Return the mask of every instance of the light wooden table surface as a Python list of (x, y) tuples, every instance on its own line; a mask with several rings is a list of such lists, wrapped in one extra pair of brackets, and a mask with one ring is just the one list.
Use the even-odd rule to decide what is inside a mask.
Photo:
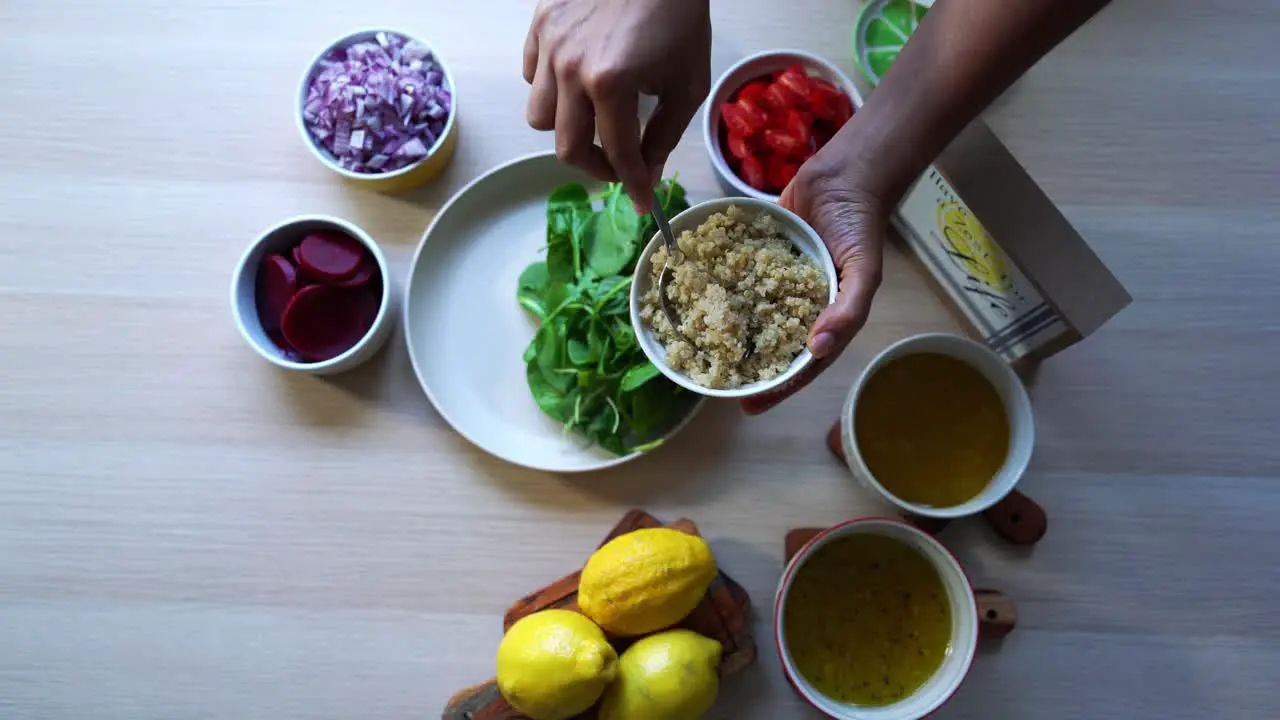
[[(415, 384), (400, 337), (369, 367), (334, 382), (285, 375), (259, 360), (235, 333), (226, 299), (231, 266), (253, 234), (288, 214), (329, 211), (362, 224), (385, 244), (402, 282), (412, 250), (437, 207), (479, 171), (552, 142), (525, 127), (519, 57), (530, 9), (527, 1), (337, 0), (15, 0), (0, 7), (0, 601), (0, 719), (433, 718), (453, 689), (489, 678), (503, 610), (520, 594), (573, 569), (627, 507), (695, 518), (760, 609), (761, 662), (726, 685), (712, 718), (814, 718), (787, 689), (766, 633), (785, 529), (881, 511), (826, 454), (822, 440), (854, 371), (881, 347), (911, 332), (952, 328), (947, 315), (904, 259), (892, 255), (871, 322), (841, 363), (801, 397), (756, 420), (719, 405), (663, 452), (615, 472), (575, 479), (519, 470), (488, 458), (452, 433)], [(1049, 509), (1050, 533), (1031, 554), (1011, 550), (975, 521), (942, 534), (980, 584), (1003, 589), (1020, 603), (1021, 624), (997, 651), (981, 653), (965, 686), (939, 718), (1280, 718), (1280, 572), (1280, 364), (1280, 194), (1279, 6), (1269, 2), (1121, 1), (1032, 72), (989, 113), (989, 122), (1131, 290), (1136, 303), (1095, 336), (1046, 364), (1032, 392), (1041, 433), (1026, 490)], [(453, 65), (461, 91), (464, 135), (457, 158), (440, 184), (406, 197), (384, 197), (340, 187), (304, 152), (290, 114), (299, 72), (317, 48), (349, 29), (383, 22), (429, 38)], [(753, 50), (805, 46), (852, 68), (848, 42), (856, 1), (716, 2), (715, 71)], [(671, 164), (696, 194), (715, 192), (699, 137), (691, 131)]]

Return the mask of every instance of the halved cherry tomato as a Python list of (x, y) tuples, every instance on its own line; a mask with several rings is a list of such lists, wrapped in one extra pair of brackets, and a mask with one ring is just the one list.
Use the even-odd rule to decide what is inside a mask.
[(766, 168), (766, 177), (770, 187), (779, 194), (792, 180), (800, 168), (800, 164), (789, 159), (780, 154), (776, 153), (770, 156)]
[(780, 84), (775, 82), (767, 88), (763, 99), (766, 107), (772, 112), (783, 111), (791, 109), (796, 103), (798, 98), (790, 93), (785, 87)]
[(837, 107), (841, 99), (848, 100), (844, 93), (828, 82), (819, 78), (810, 78), (810, 91), (808, 97), (808, 105), (816, 116), (825, 120), (835, 120), (839, 113)]
[(750, 186), (758, 190), (767, 191), (767, 178), (764, 166), (760, 160), (754, 156), (748, 156), (742, 160), (741, 169), (742, 179)]
[(777, 152), (787, 156), (799, 156), (809, 149), (808, 143), (802, 143), (800, 139), (786, 131), (772, 128), (767, 128), (764, 132), (763, 138), (766, 145)]
[(763, 104), (763, 97), (768, 86), (767, 82), (762, 80), (758, 80), (749, 83), (741, 88), (737, 93), (736, 101), (740, 103), (745, 101), (759, 106)]
[(763, 129), (769, 124), (770, 120), (769, 116), (765, 109), (749, 101), (744, 101), (740, 97), (736, 104), (749, 124), (755, 129), (751, 134)]
[(748, 138), (762, 127), (753, 123), (739, 105), (732, 103), (725, 103), (721, 105), (721, 117), (729, 131)]
[(811, 144), (812, 138), (811, 127), (811, 123), (805, 121), (804, 116), (801, 111), (793, 110), (788, 111), (785, 127), (786, 131), (797, 139), (799, 143), (807, 148)]
[(753, 154), (753, 149), (747, 138), (732, 132), (728, 132), (725, 144), (730, 154), (734, 157), (741, 159), (745, 159)]
[(840, 89), (826, 79), (819, 77), (810, 76), (809, 80), (811, 91), (818, 91), (840, 95), (844, 94)]
[(854, 112), (851, 101), (848, 97), (841, 94), (835, 103), (835, 116), (833, 119), (834, 126), (838, 129), (844, 125), (852, 116)]
[(811, 92), (810, 77), (803, 67), (796, 63), (787, 67), (778, 77), (777, 82), (798, 98), (798, 100), (807, 102)]

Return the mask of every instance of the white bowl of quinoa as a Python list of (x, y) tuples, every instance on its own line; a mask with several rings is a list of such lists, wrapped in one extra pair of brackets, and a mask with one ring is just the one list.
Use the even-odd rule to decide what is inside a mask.
[(630, 306), (632, 324), (641, 348), (662, 374), (683, 387), (708, 397), (741, 398), (775, 389), (790, 380), (815, 359), (807, 348), (808, 333), (819, 313), (835, 300), (838, 284), (835, 264), (818, 234), (799, 217), (769, 201), (747, 198), (728, 198), (697, 204), (670, 220), (678, 248), (669, 296), (681, 322), (677, 332), (660, 308), (657, 291), (659, 274), (668, 257), (660, 235), (653, 236), (638, 260), (631, 289)]

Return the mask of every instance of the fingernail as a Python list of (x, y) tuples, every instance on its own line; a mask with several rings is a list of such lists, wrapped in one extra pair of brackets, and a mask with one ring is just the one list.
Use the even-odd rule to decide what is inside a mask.
[(836, 338), (833, 333), (827, 332), (821, 332), (810, 343), (810, 350), (815, 358), (822, 358), (830, 354), (835, 349), (836, 343)]

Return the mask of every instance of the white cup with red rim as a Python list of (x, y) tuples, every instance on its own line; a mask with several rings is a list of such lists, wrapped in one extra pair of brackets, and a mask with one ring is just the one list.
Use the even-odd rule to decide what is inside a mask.
[[(934, 712), (949, 700), (959, 687), (969, 671), (978, 643), (979, 617), (973, 588), (958, 562), (947, 549), (926, 533), (898, 519), (882, 518), (860, 518), (841, 523), (821, 532), (804, 545), (787, 564), (775, 597), (773, 628), (775, 640), (785, 675), (797, 692), (812, 706), (836, 720), (917, 720)], [(790, 654), (783, 622), (790, 589), (798, 572), (817, 550), (832, 542), (856, 534), (876, 534), (904, 542), (928, 560), (941, 577), (949, 601), (952, 626), (949, 646), (940, 665), (926, 682), (902, 700), (884, 706), (869, 706), (844, 703), (824, 695), (811, 685), (798, 670)]]
[[(845, 462), (856, 479), (863, 487), (892, 503), (907, 513), (924, 517), (950, 519), (979, 514), (1004, 499), (1015, 487), (1028, 468), (1035, 441), (1035, 425), (1030, 398), (1021, 380), (1010, 366), (995, 352), (983, 344), (962, 336), (946, 333), (926, 333), (905, 338), (894, 343), (877, 355), (856, 378), (846, 398), (841, 414), (840, 438)], [(961, 504), (943, 507), (916, 504), (899, 498), (882, 485), (867, 466), (858, 445), (855, 424), (855, 411), (862, 390), (875, 372), (894, 360), (905, 356), (925, 353), (946, 355), (961, 361), (978, 371), (993, 386), (1000, 398), (1009, 424), (1009, 448), (1004, 462), (986, 487), (976, 496)]]

